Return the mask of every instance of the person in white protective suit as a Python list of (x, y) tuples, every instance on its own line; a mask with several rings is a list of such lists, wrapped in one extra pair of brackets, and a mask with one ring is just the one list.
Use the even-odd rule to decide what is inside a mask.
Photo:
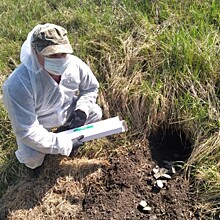
[(102, 114), (102, 110), (96, 102), (99, 84), (96, 78), (89, 67), (80, 59), (72, 54), (73, 50), (68, 38), (66, 29), (58, 25), (46, 23), (37, 25), (28, 35), (26, 40), (21, 47), (20, 59), (21, 63), (10, 75), (3, 85), (3, 96), (4, 104), (8, 112), (11, 123), (15, 134), (18, 147), (15, 153), (20, 163), (24, 163), (27, 167), (34, 169), (42, 165), (46, 154), (58, 154), (68, 156), (76, 149), (83, 145), (83, 135), (73, 140), (69, 140), (56, 133), (51, 129), (58, 128), (57, 132), (70, 129), (101, 120)]

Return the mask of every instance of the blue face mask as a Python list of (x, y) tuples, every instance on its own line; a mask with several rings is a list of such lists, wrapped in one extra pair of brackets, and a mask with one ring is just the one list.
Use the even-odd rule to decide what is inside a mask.
[(51, 58), (45, 57), (44, 64), (44, 69), (50, 73), (54, 75), (61, 75), (63, 74), (70, 63), (70, 56), (68, 56), (64, 58)]

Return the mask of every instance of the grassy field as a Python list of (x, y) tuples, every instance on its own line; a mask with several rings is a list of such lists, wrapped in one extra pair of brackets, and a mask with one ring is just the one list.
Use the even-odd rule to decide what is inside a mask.
[[(55, 23), (64, 27), (68, 30), (70, 40), (74, 50), (74, 54), (80, 57), (89, 64), (100, 82), (100, 102), (108, 103), (104, 113), (106, 117), (110, 114), (118, 114), (125, 118), (131, 128), (131, 136), (140, 137), (149, 135), (160, 127), (184, 132), (193, 145), (193, 151), (185, 166), (185, 170), (189, 178), (194, 180), (194, 186), (198, 196), (199, 202), (198, 206), (202, 212), (211, 212), (215, 214), (220, 212), (220, 134), (219, 130), (220, 124), (220, 88), (219, 72), (220, 68), (219, 50), (220, 38), (219, 34), (220, 16), (220, 1), (216, 0), (145, 0), (138, 0), (134, 1), (126, 0), (117, 1), (83, 0), (46, 0), (39, 1), (35, 0), (1, 0), (0, 5), (0, 14), (1, 18), (0, 29), (0, 85), (19, 63), (20, 48), (28, 33), (37, 23)], [(18, 165), (13, 153), (16, 144), (4, 106), (0, 102), (1, 128), (0, 155), (1, 195), (8, 186), (13, 184), (21, 178), (19, 174), (22, 168)]]

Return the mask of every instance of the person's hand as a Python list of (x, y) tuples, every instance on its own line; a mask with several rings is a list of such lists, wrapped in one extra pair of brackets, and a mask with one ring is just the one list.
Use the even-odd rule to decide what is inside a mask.
[(72, 112), (70, 116), (66, 122), (65, 125), (62, 126), (58, 128), (57, 129), (55, 132), (56, 133), (72, 129), (78, 127), (83, 126), (85, 124), (87, 117), (85, 113), (85, 112), (82, 111), (78, 109), (78, 110)]
[(84, 135), (82, 135), (74, 139), (72, 139), (72, 150), (69, 156), (73, 156), (76, 150), (85, 144), (84, 143), (82, 140), (84, 137)]
[(82, 111), (78, 109), (78, 110), (75, 111), (75, 118), (72, 125), (74, 127), (79, 127), (85, 124), (87, 116), (86, 116), (85, 112)]

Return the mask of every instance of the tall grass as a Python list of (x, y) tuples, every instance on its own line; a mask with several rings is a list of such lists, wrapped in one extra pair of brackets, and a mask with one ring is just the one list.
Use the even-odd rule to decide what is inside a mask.
[[(199, 207), (203, 212), (219, 213), (220, 188), (219, 183), (219, 148), (220, 144), (219, 139), (220, 114), (219, 109), (219, 68), (219, 45), (220, 41), (219, 32), (220, 0), (189, 0), (181, 1), (177, 0), (131, 1), (127, 0), (101, 1), (69, 0), (57, 1), (53, 0), (43, 1), (32, 0), (8, 1), (3, 0), (0, 4), (1, 21), (0, 26), (0, 69), (3, 80), (15, 67), (19, 60), (19, 53), (20, 47), (27, 34), (36, 24), (48, 22), (62, 25), (68, 29), (70, 40), (74, 48), (74, 53), (82, 58), (90, 65), (101, 84), (100, 92), (104, 101), (108, 107), (106, 114), (118, 114), (127, 120), (131, 128), (131, 137), (135, 135), (148, 137), (150, 133), (161, 127), (182, 130), (193, 144), (193, 152), (186, 165), (186, 170), (195, 177), (195, 185), (198, 189)], [(4, 166), (12, 161), (14, 157), (4, 155), (12, 155), (11, 150), (15, 148), (15, 141), (10, 129), (6, 114), (2, 108), (1, 119), (2, 123), (1, 132), (2, 138), (0, 151), (4, 158), (1, 162)], [(7, 175), (7, 171), (1, 168), (5, 178), (10, 185), (13, 181)]]

